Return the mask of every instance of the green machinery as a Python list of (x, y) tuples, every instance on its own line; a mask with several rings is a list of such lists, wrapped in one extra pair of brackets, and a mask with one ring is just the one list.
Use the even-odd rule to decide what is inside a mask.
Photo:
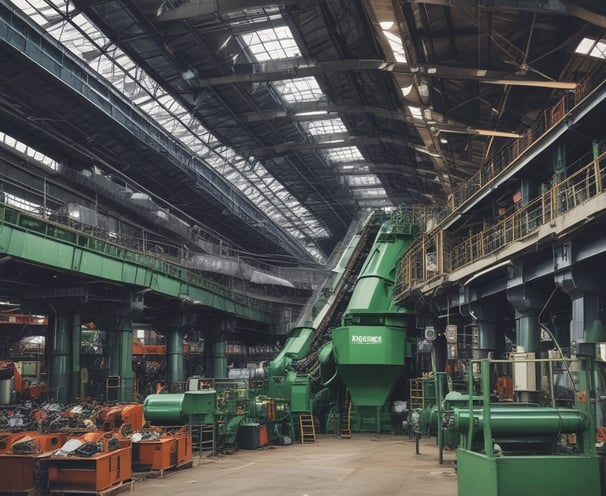
[[(402, 375), (405, 357), (412, 355), (412, 345), (405, 334), (409, 315), (408, 309), (394, 305), (392, 296), (397, 260), (406, 251), (418, 229), (411, 209), (401, 209), (383, 224), (359, 274), (340, 326), (332, 330), (332, 341), (326, 345), (320, 354), (321, 366), (329, 371), (334, 360), (336, 373), (346, 388), (351, 400), (352, 430), (366, 430), (380, 432), (387, 426), (390, 430), (388, 399), (397, 381)], [(343, 394), (342, 402), (349, 401)]]
[(144, 419), (158, 426), (189, 425), (194, 436), (199, 436), (193, 441), (201, 444), (212, 444), (213, 452), (217, 445), (229, 447), (236, 445), (236, 438), (240, 425), (247, 419), (248, 391), (248, 385), (243, 381), (235, 381), (227, 379), (205, 381), (203, 387), (211, 386), (213, 387), (176, 394), (153, 394), (146, 397), (144, 403)]
[[(477, 402), (473, 396), (468, 395), (468, 408), (455, 408), (450, 421), (450, 428), (460, 433), (460, 446), (457, 451), (458, 491), (461, 496), (517, 496), (543, 494), (554, 496), (568, 496), (573, 493), (585, 496), (596, 496), (600, 494), (599, 458), (596, 453), (594, 434), (594, 422), (590, 412), (589, 387), (591, 383), (588, 364), (581, 361), (576, 408), (543, 407), (526, 403), (490, 403), (490, 365), (497, 360), (482, 360), (480, 374), (482, 390), (481, 408), (477, 408)], [(473, 377), (470, 373), (469, 392), (473, 391)], [(569, 443), (562, 443), (562, 436), (569, 436)]]

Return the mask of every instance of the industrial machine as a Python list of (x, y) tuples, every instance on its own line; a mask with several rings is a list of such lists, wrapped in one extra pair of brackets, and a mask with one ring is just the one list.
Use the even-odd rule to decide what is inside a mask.
[[(600, 479), (599, 460), (595, 445), (595, 428), (589, 399), (591, 379), (587, 360), (581, 360), (579, 368), (579, 390), (576, 396), (576, 408), (545, 407), (534, 404), (506, 402), (491, 404), (491, 365), (498, 361), (482, 360), (480, 376), (482, 393), (481, 408), (477, 408), (473, 396), (469, 394), (467, 408), (455, 408), (450, 421), (450, 428), (460, 433), (460, 443), (457, 453), (458, 483), (459, 494), (467, 496), (513, 496), (539, 494), (562, 496), (573, 494), (596, 496), (600, 493)], [(469, 393), (474, 389), (473, 373), (469, 375)]]
[(353, 431), (392, 431), (390, 396), (398, 380), (403, 379), (405, 358), (413, 356), (413, 343), (406, 331), (411, 314), (407, 308), (395, 306), (392, 295), (397, 260), (406, 250), (418, 230), (412, 210), (402, 208), (394, 212), (391, 218), (383, 223), (359, 274), (349, 302), (343, 314), (341, 326), (332, 330), (332, 341), (326, 344), (320, 355), (320, 365), (324, 371), (322, 375), (331, 377), (323, 383), (324, 387), (333, 387), (328, 396), (335, 397), (334, 410), (342, 414), (331, 416), (349, 425)]

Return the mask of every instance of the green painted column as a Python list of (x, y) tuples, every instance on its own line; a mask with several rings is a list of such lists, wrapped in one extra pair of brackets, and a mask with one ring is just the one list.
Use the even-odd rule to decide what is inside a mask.
[(169, 333), (167, 343), (167, 371), (168, 387), (170, 392), (177, 392), (185, 380), (184, 371), (183, 340), (184, 330), (181, 326), (181, 328), (174, 329)]
[(66, 402), (70, 396), (70, 374), (71, 370), (70, 349), (70, 343), (73, 318), (71, 313), (64, 309), (56, 311), (51, 354), (51, 367), (49, 381), (49, 387), (51, 391), (56, 391), (56, 399), (60, 402)]
[(115, 331), (110, 331), (110, 348), (111, 352), (110, 357), (110, 375), (120, 377), (120, 387), (118, 393), (118, 401), (125, 402), (133, 401), (133, 386), (134, 376), (132, 368), (132, 322), (129, 320), (121, 320), (119, 329)]
[(81, 339), (81, 322), (79, 313), (74, 313), (72, 318), (71, 341), (71, 388), (72, 397), (81, 397), (81, 380), (80, 361)]
[(539, 353), (540, 339), (540, 329), (538, 321), (538, 311), (526, 313), (515, 311), (516, 329), (516, 343), (518, 350), (516, 351), (533, 352)]
[(213, 377), (216, 378), (227, 378), (228, 371), (227, 368), (227, 359), (225, 335), (222, 334), (216, 337), (212, 344), (212, 355)]

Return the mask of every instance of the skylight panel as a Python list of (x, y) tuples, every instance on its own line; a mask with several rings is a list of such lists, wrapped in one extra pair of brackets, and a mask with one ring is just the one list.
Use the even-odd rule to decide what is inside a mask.
[(300, 55), (300, 51), (288, 26), (281, 26), (273, 28), (266, 29), (241, 35), (242, 40), (248, 48), (255, 59), (260, 62), (270, 60), (275, 60), (295, 57)]
[(379, 198), (388, 197), (384, 188), (366, 188), (364, 189), (353, 189), (352, 192), (355, 198)]
[(38, 151), (7, 134), (0, 132), (0, 142), (30, 157), (38, 162), (55, 171), (59, 170), (60, 166), (58, 162)]
[(340, 118), (336, 118), (334, 119), (326, 120), (312, 121), (308, 123), (308, 131), (310, 134), (315, 136), (327, 134), (333, 134), (347, 132), (347, 130), (344, 124)]
[(576, 53), (589, 56), (596, 58), (602, 59), (606, 59), (606, 40), (602, 39), (594, 39), (585, 37), (579, 44), (575, 50)]
[(398, 35), (385, 30), (382, 31), (389, 44), (391, 48), (394, 55), (395, 60), (398, 62), (406, 63), (407, 61), (406, 55), (403, 46), (401, 37)]
[(420, 107), (408, 105), (408, 109), (414, 119), (416, 119), (421, 120), (423, 117), (422, 112)]
[(273, 84), (277, 91), (287, 104), (316, 101), (323, 97), (324, 95), (317, 82), (316, 77), (305, 77), (294, 79), (277, 81)]
[(355, 161), (364, 160), (364, 158), (357, 147), (344, 147), (340, 148), (329, 149), (325, 152), (328, 157), (331, 161), (338, 162)]
[(373, 174), (369, 174), (365, 175), (347, 175), (343, 176), (348, 185), (354, 187), (359, 187), (380, 186), (381, 182), (377, 176)]

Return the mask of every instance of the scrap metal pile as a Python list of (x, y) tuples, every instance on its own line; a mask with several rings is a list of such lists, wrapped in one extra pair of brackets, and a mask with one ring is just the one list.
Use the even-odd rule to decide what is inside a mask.
[(108, 408), (106, 405), (94, 403), (63, 404), (55, 402), (43, 402), (28, 401), (15, 406), (0, 408), (0, 432), (7, 432), (12, 433), (30, 431), (41, 433), (52, 433), (70, 431), (86, 431), (96, 429), (103, 429), (104, 415)]

